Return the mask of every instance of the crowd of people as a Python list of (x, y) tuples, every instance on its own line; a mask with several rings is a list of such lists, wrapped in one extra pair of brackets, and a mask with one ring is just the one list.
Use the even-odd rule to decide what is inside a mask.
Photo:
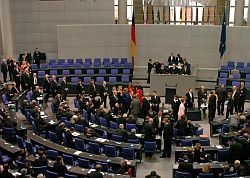
[(150, 83), (150, 77), (151, 73), (158, 74), (175, 74), (186, 75), (190, 75), (191, 73), (191, 65), (187, 62), (186, 58), (182, 58), (180, 54), (177, 54), (177, 56), (174, 56), (174, 53), (171, 53), (166, 63), (161, 63), (157, 60), (153, 61), (152, 59), (149, 59), (148, 63), (148, 67), (147, 71), (148, 75), (147, 83)]

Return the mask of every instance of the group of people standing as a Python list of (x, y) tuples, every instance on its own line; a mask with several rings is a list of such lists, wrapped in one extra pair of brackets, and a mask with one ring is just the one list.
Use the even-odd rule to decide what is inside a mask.
[(167, 64), (161, 63), (157, 60), (156, 59), (154, 63), (150, 58), (148, 62), (148, 67), (147, 72), (148, 76), (147, 83), (150, 83), (150, 77), (151, 73), (160, 74), (173, 74), (190, 75), (191, 73), (191, 69), (190, 65), (187, 61), (186, 58), (182, 58), (180, 54), (177, 54), (177, 56), (174, 56), (174, 53), (171, 53), (166, 63)]

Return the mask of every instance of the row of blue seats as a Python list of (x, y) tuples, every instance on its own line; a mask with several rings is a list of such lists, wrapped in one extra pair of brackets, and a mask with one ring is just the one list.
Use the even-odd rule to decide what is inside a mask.
[[(90, 58), (85, 58), (85, 59), (83, 63), (83, 59), (79, 58), (77, 59), (66, 59), (68, 60), (64, 59), (49, 59), (49, 64), (56, 63), (60, 64), (67, 63), (71, 64), (74, 63), (83, 64), (84, 62), (86, 63), (91, 63), (92, 65), (92, 59)], [(113, 58), (110, 60), (111, 59), (107, 57), (102, 59), (100, 58), (95, 58), (93, 59), (93, 63), (112, 63), (110, 64), (120, 63), (122, 64), (129, 63), (128, 59), (126, 58), (121, 58), (119, 61), (119, 58)]]
[[(240, 87), (240, 82), (242, 81), (237, 80), (233, 80), (226, 78), (218, 78), (217, 83), (217, 85), (221, 85), (222, 84), (226, 86), (233, 86)], [(250, 81), (248, 82), (244, 82), (245, 84), (245, 86), (249, 91), (250, 87)]]
[(106, 71), (106, 69), (100, 69), (97, 71), (96, 71), (92, 69), (87, 69), (86, 71), (78, 70), (80, 69), (72, 70), (65, 69), (60, 72), (57, 70), (48, 70), (50, 71), (41, 70), (37, 71), (38, 77), (43, 77), (46, 75), (44, 74), (57, 75), (67, 75), (65, 76), (72, 75), (101, 75), (99, 76), (108, 75), (132, 75), (131, 70), (129, 69), (122, 69), (122, 71), (120, 71), (117, 69), (111, 69), (110, 71)]
[[(232, 70), (236, 69), (239, 70), (246, 70), (250, 69), (250, 62), (247, 62), (245, 66), (245, 62), (237, 61), (239, 62), (229, 61), (228, 60), (227, 65), (221, 66), (221, 69), (225, 69)], [(236, 66), (235, 64), (236, 62)]]

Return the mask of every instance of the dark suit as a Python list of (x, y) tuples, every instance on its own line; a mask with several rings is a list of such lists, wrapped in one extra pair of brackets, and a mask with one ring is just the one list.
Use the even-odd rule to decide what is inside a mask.
[(8, 67), (6, 62), (4, 62), (3, 64), (2, 62), (1, 71), (3, 74), (4, 83), (5, 82), (7, 82), (7, 79)]
[(245, 98), (247, 94), (247, 89), (244, 87), (239, 89), (240, 97), (239, 98), (238, 109), (240, 113), (243, 113), (244, 111)]
[(83, 85), (78, 83), (76, 87), (76, 99), (79, 99), (79, 97), (82, 93), (83, 90), (84, 92), (84, 89)]
[(191, 163), (185, 162), (181, 162), (180, 164), (179, 162), (178, 171), (183, 172), (187, 172), (192, 174), (193, 170), (193, 164)]
[(194, 107), (193, 103), (194, 105), (194, 95), (192, 91), (191, 96), (189, 92), (187, 92), (186, 95), (186, 100), (187, 108), (193, 108)]
[(207, 100), (207, 91), (206, 90), (202, 91), (200, 88), (198, 91), (198, 108), (200, 109), (202, 103), (206, 100)]
[[(151, 175), (147, 175), (147, 176), (144, 177), (146, 178), (152, 178), (152, 176)], [(161, 178), (161, 176), (157, 175), (156, 174), (156, 178)]]
[(173, 98), (171, 106), (173, 110), (173, 115), (175, 122), (178, 118), (178, 115), (179, 107), (181, 103), (179, 99), (175, 100)]
[(214, 117), (215, 119), (216, 105), (216, 101), (217, 103), (216, 99), (216, 95), (211, 95), (209, 98), (208, 108), (209, 114), (208, 115), (209, 121), (213, 121)]
[(149, 123), (146, 123), (144, 127), (144, 140), (147, 141), (153, 141), (155, 138), (155, 130), (153, 126)]
[(90, 178), (103, 178), (103, 177), (102, 173), (96, 171), (92, 171), (90, 174)]
[(147, 116), (149, 115), (150, 105), (150, 103), (147, 98), (144, 97), (142, 100), (142, 112), (144, 120), (146, 117)]
[(172, 127), (170, 123), (169, 123), (163, 126), (163, 134), (164, 144), (164, 148), (162, 157), (171, 157), (171, 150), (172, 144), (171, 146), (172, 140)]
[(20, 70), (18, 69), (19, 70), (15, 69), (13, 71), (13, 78), (16, 84), (16, 86), (20, 91), (20, 81), (21, 83), (20, 78)]
[(123, 143), (124, 142), (128, 141), (127, 140), (127, 131), (123, 129), (119, 128), (116, 130), (116, 131), (118, 135), (122, 136)]
[(141, 105), (140, 107), (140, 102), (136, 97), (131, 103), (131, 114), (134, 115), (134, 116), (136, 119), (139, 113), (140, 113), (140, 111), (141, 107), (140, 109)]
[(89, 95), (94, 98), (96, 95), (97, 90), (96, 89), (96, 85), (94, 84), (90, 84), (89, 87)]
[(21, 76), (23, 76), (23, 81), (25, 85), (24, 85), (26, 90), (31, 90), (32, 88), (32, 78), (30, 74), (28, 73), (29, 74), (25, 73)]
[(179, 74), (179, 69), (177, 67), (173, 68), (174, 67), (170, 68), (170, 74)]
[(180, 73), (183, 75), (190, 75), (191, 73), (190, 69), (188, 68), (184, 69), (186, 68), (182, 68)]
[(152, 110), (157, 113), (159, 112), (159, 106), (161, 102), (160, 97), (158, 96), (152, 96), (151, 98)]
[(67, 81), (62, 80), (60, 86), (61, 90), (62, 100), (66, 100), (68, 91), (68, 85)]
[(187, 121), (183, 119), (181, 119), (177, 121), (175, 128), (178, 129), (178, 133), (176, 133), (180, 136), (185, 136), (186, 135), (187, 125)]
[(155, 62), (153, 65), (155, 66), (155, 70), (156, 74), (160, 74), (161, 68), (161, 64), (159, 62)]
[(168, 61), (169, 66), (170, 65), (177, 64), (176, 59), (175, 61), (175, 56), (169, 56)]
[(118, 97), (112, 94), (110, 97), (110, 108), (113, 109), (114, 108), (116, 103), (118, 103)]
[(150, 78), (151, 72), (153, 68), (154, 67), (152, 63), (148, 62), (148, 67), (147, 71), (148, 75), (147, 83), (150, 83)]
[(218, 97), (217, 108), (218, 115), (223, 114), (224, 112), (224, 108), (225, 102), (227, 95), (226, 89), (225, 88), (221, 88), (221, 87), (217, 89), (216, 88), (216, 93)]
[(241, 157), (242, 159), (241, 155), (242, 157), (242, 144), (237, 142), (236, 142), (232, 144), (231, 143), (229, 150), (229, 158), (228, 156), (229, 160), (228, 159), (229, 163), (234, 163), (235, 160), (242, 160)]
[(236, 112), (238, 113), (239, 109), (238, 111), (238, 107), (240, 98), (240, 93), (237, 89), (234, 94), (233, 92), (232, 99), (233, 97), (233, 101), (232, 104), (235, 111)]
[(33, 55), (34, 62), (37, 64), (38, 68), (40, 68), (40, 65), (41, 55), (40, 51), (35, 51)]
[(49, 97), (50, 91), (50, 81), (46, 79), (44, 79), (43, 88), (43, 92), (45, 95), (44, 99), (45, 101), (46, 102), (47, 102)]
[(101, 103), (105, 103), (104, 104), (105, 109), (107, 107), (106, 103), (108, 90), (107, 86), (105, 86), (101, 85), (99, 91), (101, 99)]
[(52, 95), (53, 99), (56, 95), (57, 93), (58, 95), (58, 86), (56, 81), (52, 80), (50, 82), (50, 91)]

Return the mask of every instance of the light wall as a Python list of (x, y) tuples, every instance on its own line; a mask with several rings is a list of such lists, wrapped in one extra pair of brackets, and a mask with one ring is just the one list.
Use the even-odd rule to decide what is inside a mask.
[[(216, 68), (220, 66), (222, 61), (219, 57), (219, 47), (221, 26), (180, 26), (158, 25), (136, 25), (136, 32), (137, 52), (135, 62), (135, 66), (146, 66), (149, 58), (156, 59), (162, 62), (166, 62), (167, 58), (171, 52), (179, 53), (188, 60), (191, 64), (200, 68)], [(58, 55), (59, 58), (110, 57), (126, 57), (130, 58), (130, 25), (112, 25), (57, 25)], [(225, 63), (228, 59), (246, 61), (250, 60), (250, 52), (249, 48), (250, 44), (250, 28), (246, 27), (227, 27), (227, 50), (225, 56)]]
[(13, 35), (14, 49), (14, 54), (18, 54), (26, 50), (33, 53), (34, 48), (38, 47), (42, 51), (46, 52), (49, 58), (57, 58), (57, 30), (56, 25), (61, 24), (110, 24), (114, 23), (114, 2), (111, 0), (66, 0), (50, 1), (28, 0), (10, 0), (11, 18)]

